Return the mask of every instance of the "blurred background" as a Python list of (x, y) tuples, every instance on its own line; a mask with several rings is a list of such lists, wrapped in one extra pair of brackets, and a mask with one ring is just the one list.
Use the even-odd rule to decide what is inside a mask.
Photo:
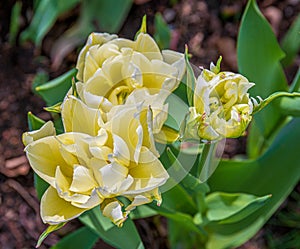
[[(143, 16), (147, 15), (147, 30), (156, 40), (161, 48), (168, 48), (182, 52), (186, 43), (192, 56), (191, 62), (198, 66), (208, 67), (211, 61), (216, 62), (219, 55), (223, 55), (222, 70), (238, 71), (236, 57), (236, 43), (240, 20), (247, 1), (223, 0), (185, 0), (114, 0), (110, 1), (100, 0), (81, 1), (77, 0), (62, 1), (56, 0), (26, 0), (22, 1), (2, 0), (0, 4), (0, 248), (6, 249), (33, 248), (40, 234), (46, 227), (42, 222), (39, 215), (39, 204), (33, 184), (33, 173), (24, 154), (21, 139), (22, 132), (27, 131), (27, 113), (30, 111), (42, 119), (50, 119), (50, 115), (44, 110), (45, 104), (40, 97), (34, 94), (34, 87), (57, 77), (75, 67), (77, 56), (89, 33), (94, 31), (116, 33), (121, 37), (132, 39), (139, 28)], [(239, 249), (290, 248), (300, 248), (300, 184), (262, 230), (250, 241)], [(262, 0), (257, 3), (271, 25), (280, 43), (288, 28), (300, 12), (300, 0)], [(147, 248), (168, 248), (166, 223), (164, 219), (156, 217), (136, 221), (137, 227)], [(40, 248), (49, 248), (63, 236), (81, 225), (78, 221), (71, 221), (62, 229), (48, 237)], [(245, 152), (245, 138), (229, 139), (223, 157), (231, 157)], [(300, 63), (299, 54), (294, 64), (287, 68), (286, 73), (289, 81), (293, 78)], [(112, 248), (101, 241), (94, 248)]]

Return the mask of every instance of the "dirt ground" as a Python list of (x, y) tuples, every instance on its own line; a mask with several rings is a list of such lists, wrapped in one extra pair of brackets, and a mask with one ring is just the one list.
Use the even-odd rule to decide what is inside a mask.
[[(74, 9), (71, 14), (62, 16), (44, 39), (41, 48), (37, 48), (30, 42), (21, 45), (18, 41), (15, 46), (8, 43), (9, 33), (9, 21), (14, 0), (0, 1), (0, 248), (9, 249), (34, 248), (38, 237), (46, 227), (42, 222), (39, 215), (39, 205), (33, 185), (33, 173), (29, 166), (23, 151), (21, 136), (24, 131), (28, 130), (26, 116), (29, 111), (44, 119), (50, 119), (49, 114), (43, 110), (44, 102), (32, 93), (32, 82), (37, 72), (46, 72), (51, 79), (65, 72), (75, 65), (77, 55), (75, 51), (68, 55), (59, 67), (54, 68), (50, 56), (51, 47), (53, 43), (70, 24), (78, 13), (78, 9)], [(153, 32), (153, 17), (156, 12), (160, 11), (172, 30), (171, 48), (183, 52), (184, 44), (188, 44), (190, 51), (193, 55), (192, 62), (197, 65), (207, 67), (211, 61), (216, 61), (219, 55), (223, 55), (222, 69), (227, 70), (237, 71), (236, 52), (236, 41), (240, 18), (246, 2), (229, 0), (219, 1), (190, 0), (184, 1), (158, 1), (136, 0), (119, 34), (121, 37), (132, 38), (139, 27), (142, 16), (147, 13), (149, 32)], [(263, 12), (271, 23), (275, 33), (280, 39), (300, 10), (299, 0), (265, 0), (258, 2)], [(155, 217), (142, 220), (136, 222), (146, 247), (150, 249), (161, 248), (167, 248), (167, 233), (165, 220)], [(249, 242), (239, 249), (256, 249), (269, 248), (265, 238), (266, 230), (273, 232), (272, 225), (268, 225)], [(56, 243), (60, 237), (81, 224), (77, 221), (72, 221), (64, 228), (48, 237), (40, 248), (45, 249)], [(231, 157), (244, 152), (245, 137), (237, 140), (230, 140), (226, 148), (224, 157)], [(28, 26), (32, 13), (33, 4), (31, 0), (22, 1), (21, 31)], [(300, 63), (299, 55), (296, 64), (288, 69), (289, 75), (293, 75)], [(100, 241), (94, 248), (111, 248)]]

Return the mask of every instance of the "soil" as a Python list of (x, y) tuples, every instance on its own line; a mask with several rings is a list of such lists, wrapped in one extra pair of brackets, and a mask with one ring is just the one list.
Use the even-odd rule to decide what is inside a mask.
[[(75, 8), (69, 13), (60, 17), (43, 41), (42, 46), (38, 48), (29, 42), (21, 44), (18, 39), (20, 34), (29, 24), (33, 11), (33, 2), (29, 0), (22, 1), (22, 10), (20, 18), (20, 27), (15, 44), (9, 44), (9, 23), (12, 7), (16, 1), (9, 0), (0, 2), (0, 158), (0, 248), (9, 249), (34, 248), (40, 234), (46, 227), (41, 221), (39, 213), (39, 204), (33, 184), (33, 173), (23, 152), (24, 147), (21, 140), (22, 133), (28, 130), (27, 123), (27, 115), (29, 111), (44, 119), (50, 119), (49, 114), (43, 110), (45, 103), (32, 92), (32, 83), (37, 73), (44, 72), (52, 79), (72, 68), (76, 64), (77, 49), (69, 54), (60, 65), (54, 68), (50, 56), (52, 45), (61, 34), (78, 16), (79, 8)], [(132, 38), (139, 27), (142, 16), (147, 14), (149, 34), (153, 32), (153, 21), (155, 12), (160, 12), (170, 27), (172, 32), (171, 49), (184, 52), (184, 45), (188, 44), (192, 58), (194, 65), (208, 67), (211, 61), (216, 61), (220, 54), (223, 55), (222, 69), (226, 70), (237, 71), (236, 53), (236, 42), (239, 24), (246, 1), (221, 0), (206, 1), (202, 0), (172, 1), (166, 0), (158, 1), (136, 0), (119, 34), (121, 37)], [(260, 7), (271, 23), (277, 37), (281, 39), (289, 26), (300, 11), (299, 0), (265, 0), (258, 3)], [(157, 217), (137, 221), (136, 223), (146, 247), (151, 249), (158, 248), (168, 248), (167, 239), (166, 220)], [(268, 248), (268, 242), (265, 238), (266, 230), (272, 232), (273, 226), (269, 224), (257, 234), (255, 238), (243, 245), (240, 249)], [(50, 235), (40, 248), (48, 248), (56, 243), (61, 237), (80, 225), (79, 221), (71, 221), (64, 228)], [(224, 156), (229, 157), (245, 153), (245, 138), (228, 140)], [(300, 63), (299, 56), (293, 66), (288, 69), (288, 75), (294, 75)], [(101, 241), (93, 248), (112, 248)], [(289, 206), (287, 201), (284, 205)], [(286, 229), (281, 232), (286, 233)]]

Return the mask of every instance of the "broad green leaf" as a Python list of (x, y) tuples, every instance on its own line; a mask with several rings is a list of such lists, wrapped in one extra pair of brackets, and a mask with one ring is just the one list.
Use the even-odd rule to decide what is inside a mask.
[(172, 219), (168, 219), (168, 232), (169, 236), (168, 237), (170, 245), (172, 249), (191, 249), (198, 248), (200, 249), (205, 248), (204, 243), (205, 245), (206, 236), (204, 235), (200, 235), (196, 232), (191, 230), (186, 224), (182, 222), (178, 222)]
[[(239, 72), (248, 78), (252, 82), (256, 84), (250, 91), (251, 96), (260, 96), (264, 98), (276, 91), (287, 90), (287, 84), (283, 70), (280, 62), (284, 55), (269, 24), (261, 13), (256, 4), (255, 0), (249, 0), (245, 11), (242, 20), (238, 37), (237, 51), (238, 53), (238, 62)], [(269, 143), (268, 138), (273, 135), (272, 133), (274, 128), (282, 117), (281, 117), (273, 103), (272, 104), (259, 113), (255, 115), (254, 120), (250, 128), (248, 143), (248, 154), (252, 159), (258, 156), (268, 147)]]
[(196, 80), (193, 69), (189, 61), (188, 49), (186, 45), (185, 52), (185, 58), (187, 70), (186, 75), (186, 85), (187, 97), (189, 105), (189, 106), (193, 106), (194, 91), (196, 82)]
[(15, 44), (17, 35), (19, 31), (21, 18), (22, 2), (18, 1), (13, 5), (13, 7), (11, 13), (10, 23), (9, 34), (9, 42), (12, 46), (13, 45)]
[(57, 19), (60, 15), (76, 6), (76, 4), (80, 2), (79, 0), (59, 1), (61, 0), (40, 0), (36, 9), (29, 27), (26, 30), (22, 32), (21, 37), (21, 41), (30, 40), (34, 42), (39, 47), (42, 41), (42, 40), (46, 34), (54, 24)]
[(205, 144), (201, 155), (199, 163), (196, 167), (197, 167), (197, 177), (198, 175), (201, 182), (206, 182), (213, 173), (217, 167), (219, 162), (219, 158), (216, 157), (216, 151), (218, 143), (219, 142), (214, 142), (216, 143)]
[(189, 112), (188, 111), (189, 106), (179, 97), (175, 94), (170, 94), (172, 95), (169, 95), (166, 101), (166, 104), (167, 102), (169, 106), (168, 111), (168, 118), (165, 123), (165, 125), (177, 131), (181, 130), (180, 129), (180, 126), (185, 117), (185, 114)]
[(46, 238), (49, 234), (59, 229), (65, 225), (67, 223), (59, 223), (61, 224), (53, 225), (49, 225), (45, 231), (41, 234), (38, 240), (36, 247), (39, 247), (41, 244)]
[(285, 66), (292, 64), (300, 48), (300, 15), (299, 13), (297, 17), (290, 28), (284, 37), (281, 43), (283, 51), (285, 52), (286, 56), (282, 61), (282, 64)]
[(94, 0), (92, 1), (87, 1), (83, 2), (83, 4), (81, 13), (82, 17), (81, 21), (88, 25), (92, 25), (96, 23), (96, 25), (100, 30), (105, 32), (114, 33), (118, 32), (126, 18), (131, 8), (133, 0), (115, 0), (111, 1), (101, 0)]
[(84, 216), (86, 216), (93, 217), (101, 227), (104, 231), (106, 231), (114, 227), (115, 225), (111, 222), (109, 218), (105, 217), (100, 210), (99, 206), (98, 206), (94, 208), (86, 212), (85, 212)]
[[(186, 189), (197, 192), (199, 191), (203, 193), (205, 193), (209, 191), (209, 189), (208, 185), (202, 182), (197, 178), (192, 175), (188, 172), (186, 170), (170, 149), (167, 149), (167, 153), (169, 157), (170, 161), (170, 162), (173, 166), (174, 172), (174, 176), (179, 176), (182, 178), (181, 183), (185, 188)], [(180, 179), (174, 179), (178, 181)], [(181, 177), (184, 176), (183, 178)]]
[[(300, 162), (298, 145), (300, 140), (300, 118), (295, 118), (279, 131), (279, 133), (274, 140), (272, 144), (263, 155), (256, 160), (234, 161), (223, 161), (209, 180), (209, 185), (212, 191), (235, 192), (243, 192), (258, 196), (262, 196), (271, 194), (272, 198), (261, 208), (253, 213), (242, 221), (231, 224), (213, 225), (208, 228), (213, 232), (210, 237), (210, 244), (215, 246), (207, 247), (215, 249), (235, 247), (239, 246), (255, 234), (276, 210), (287, 197), (294, 187), (298, 182), (300, 178)], [(216, 246), (218, 243), (216, 239), (223, 242)]]
[(218, 221), (222, 224), (233, 223), (241, 220), (248, 216), (264, 205), (271, 196), (267, 195), (262, 197), (257, 197), (253, 195), (242, 193), (230, 193), (218, 192), (214, 192), (209, 194), (205, 199), (207, 209), (206, 216), (209, 221)]
[(56, 104), (59, 102), (63, 101), (64, 98), (66, 94), (70, 88), (72, 83), (72, 78), (75, 77), (76, 73), (76, 69), (73, 69), (56, 78), (42, 85), (36, 87), (36, 89), (35, 89), (38, 94), (42, 96), (48, 106), (51, 106)]
[(154, 38), (160, 48), (161, 49), (165, 49), (170, 47), (171, 36), (171, 32), (170, 29), (164, 20), (161, 14), (160, 13), (156, 13), (154, 19), (154, 25), (155, 29)]
[(300, 117), (300, 97), (290, 98), (286, 97), (282, 97), (284, 98), (281, 98), (278, 106), (281, 113), (285, 114), (286, 115), (290, 115), (296, 117)]
[[(135, 248), (139, 249), (143, 249), (144, 247), (137, 230), (132, 220), (129, 218), (125, 221), (122, 227), (120, 228), (114, 225), (110, 221), (110, 224), (104, 223), (102, 218), (98, 215), (102, 215), (100, 211), (96, 213), (94, 209), (92, 211), (86, 212), (79, 217), (80, 221), (91, 229), (103, 239), (107, 243), (112, 246), (116, 248), (129, 249)], [(100, 209), (99, 207), (96, 208)]]
[(71, 233), (64, 237), (56, 244), (49, 249), (75, 249), (73, 248), (80, 249), (92, 249), (95, 244), (99, 238), (97, 234), (87, 227), (82, 227), (77, 230)]
[(149, 217), (156, 215), (157, 215), (157, 212), (148, 206), (146, 205), (140, 205), (142, 206), (137, 206), (134, 210), (130, 212), (130, 218), (133, 219), (137, 219)]

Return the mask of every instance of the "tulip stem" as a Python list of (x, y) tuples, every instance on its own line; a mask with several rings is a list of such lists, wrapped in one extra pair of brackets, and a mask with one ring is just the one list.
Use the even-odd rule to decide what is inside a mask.
[(298, 92), (291, 92), (293, 93), (285, 92), (275, 92), (265, 99), (260, 102), (261, 103), (254, 104), (254, 108), (253, 113), (254, 114), (260, 111), (264, 108), (274, 100), (280, 97), (300, 97), (300, 93)]

